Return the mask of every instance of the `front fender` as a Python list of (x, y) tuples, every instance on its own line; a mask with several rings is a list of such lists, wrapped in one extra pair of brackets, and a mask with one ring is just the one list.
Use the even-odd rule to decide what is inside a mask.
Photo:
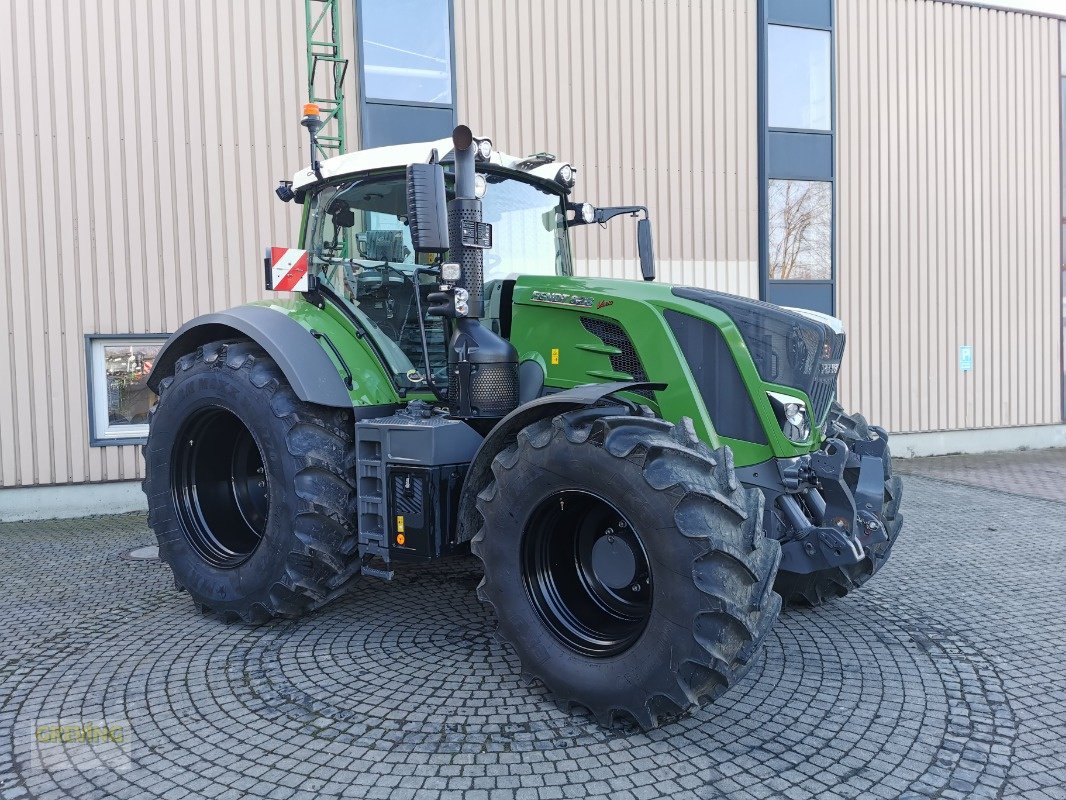
[(300, 400), (325, 406), (351, 408), (353, 403), (338, 368), (308, 330), (289, 316), (265, 306), (247, 305), (197, 317), (183, 325), (170, 337), (159, 352), (147, 382), (150, 389), (157, 394), (159, 381), (173, 373), (176, 361), (184, 355), (209, 342), (238, 336), (250, 339), (263, 348), (278, 365)]
[(634, 381), (626, 381), (582, 385), (569, 390), (546, 395), (519, 406), (495, 425), (479, 446), (465, 477), (459, 503), (457, 541), (468, 541), (476, 534), (478, 513), (476, 507), (477, 496), (489, 482), (491, 475), (491, 464), (496, 455), (516, 440), (520, 431), (537, 420), (595, 405), (612, 394), (638, 389), (665, 390), (667, 385)]

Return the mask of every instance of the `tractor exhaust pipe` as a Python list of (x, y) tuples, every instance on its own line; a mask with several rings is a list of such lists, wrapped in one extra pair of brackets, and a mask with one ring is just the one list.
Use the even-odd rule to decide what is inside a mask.
[(480, 322), (484, 309), (483, 251), (492, 246), (492, 229), (482, 221), (482, 201), (475, 194), (475, 141), (471, 130), (462, 124), (453, 130), (455, 181), (455, 198), (448, 203), (449, 232), (451, 260), (460, 265), (460, 278), (454, 283), (455, 307), (462, 307), (461, 299), (465, 295), (465, 312), (456, 315), (455, 326), (449, 345), (449, 379), (448, 400), (450, 415), (473, 423), (483, 419), (487, 428), (518, 406), (518, 353), (512, 345)]
[[(447, 402), (450, 415), (486, 433), (496, 422), (518, 407), (518, 354), (512, 344), (481, 323), (484, 307), (483, 251), (492, 247), (492, 227), (482, 221), (482, 202), (475, 193), (475, 149), (479, 146), (468, 127), (460, 125), (453, 130), (454, 177), (455, 197), (447, 205), (447, 223), (445, 219), (446, 178), (435, 151), (429, 163), (409, 164), (407, 178), (408, 223), (415, 251), (420, 254), (436, 254), (441, 280), (440, 290), (429, 295), (428, 314), (452, 320), (448, 352), (448, 384)], [(448, 263), (440, 263), (445, 252), (451, 256)], [(428, 349), (425, 356), (428, 370)]]
[(469, 317), (476, 319), (482, 315), (484, 294), (483, 255), (484, 246), (479, 240), (479, 231), (484, 230), (482, 222), (482, 202), (475, 194), (475, 147), (474, 138), (470, 128), (460, 124), (453, 130), (455, 197), (449, 204), (449, 236), (452, 247), (452, 260), (460, 264), (461, 276), (455, 285), (468, 294)]

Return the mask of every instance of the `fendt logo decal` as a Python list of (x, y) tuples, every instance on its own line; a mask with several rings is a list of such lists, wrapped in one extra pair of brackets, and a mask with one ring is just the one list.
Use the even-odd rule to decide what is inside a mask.
[(590, 297), (552, 292), (534, 291), (531, 297), (532, 301), (569, 305), (580, 307), (591, 308), (594, 304), (594, 299)]
[(268, 254), (269, 262), (269, 268), (267, 272), (267, 289), (275, 291), (289, 291), (300, 292), (307, 291), (309, 287), (308, 272), (308, 251), (299, 249), (271, 247)]

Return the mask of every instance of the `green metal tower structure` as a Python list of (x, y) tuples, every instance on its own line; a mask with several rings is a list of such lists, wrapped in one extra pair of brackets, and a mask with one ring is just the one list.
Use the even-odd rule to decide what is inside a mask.
[[(342, 56), (339, 0), (305, 0), (308, 85), (308, 101), (319, 105), (322, 114), (323, 126), (317, 137), (319, 153), (323, 159), (346, 152), (346, 126), (343, 83), (349, 61)], [(320, 63), (324, 73), (319, 74)]]

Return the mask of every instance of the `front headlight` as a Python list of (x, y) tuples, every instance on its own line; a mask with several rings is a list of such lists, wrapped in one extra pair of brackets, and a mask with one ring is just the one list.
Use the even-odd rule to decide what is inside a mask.
[(783, 433), (791, 441), (797, 443), (804, 443), (810, 438), (811, 428), (809, 412), (806, 405), (802, 399), (786, 394), (774, 392), (768, 392), (768, 397), (777, 417)]

